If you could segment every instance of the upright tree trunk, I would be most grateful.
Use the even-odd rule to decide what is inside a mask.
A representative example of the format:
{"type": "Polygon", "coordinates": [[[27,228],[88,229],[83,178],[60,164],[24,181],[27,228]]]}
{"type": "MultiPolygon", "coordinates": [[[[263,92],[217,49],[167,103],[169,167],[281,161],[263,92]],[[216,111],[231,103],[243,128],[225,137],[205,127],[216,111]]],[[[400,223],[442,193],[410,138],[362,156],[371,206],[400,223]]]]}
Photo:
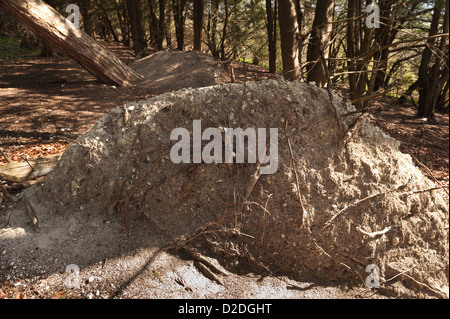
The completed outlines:
{"type": "Polygon", "coordinates": [[[115,42],[119,42],[119,39],[117,34],[108,15],[108,13],[102,2],[99,2],[99,7],[102,11],[101,16],[99,14],[99,18],[103,18],[106,23],[107,26],[110,34],[112,35],[113,39],[115,42]]]}
{"type": "Polygon", "coordinates": [[[217,30],[219,11],[219,0],[211,0],[211,5],[210,9],[208,13],[207,34],[208,38],[208,47],[213,57],[219,59],[220,55],[220,51],[217,44],[217,30]]]}
{"type": "MultiPolygon", "coordinates": [[[[387,0],[382,0],[379,2],[380,16],[380,22],[382,22],[379,28],[375,28],[375,41],[381,48],[390,42],[390,31],[393,25],[392,17],[391,16],[391,12],[393,1],[387,0]]],[[[375,52],[374,57],[374,67],[379,70],[376,72],[376,76],[374,84],[374,92],[383,87],[384,81],[386,74],[387,65],[389,53],[389,47],[380,51],[375,52]]]]}
{"type": "Polygon", "coordinates": [[[409,2],[403,3],[390,0],[379,0],[378,4],[380,12],[380,27],[375,29],[375,37],[376,45],[380,47],[385,47],[385,49],[375,52],[373,59],[374,64],[373,66],[376,70],[373,91],[376,91],[386,86],[387,80],[386,82],[387,71],[390,49],[388,45],[394,41],[398,33],[402,28],[402,25],[414,16],[414,10],[419,6],[420,2],[418,1],[411,1],[411,7],[405,7],[409,2]],[[404,11],[406,8],[409,12],[405,14],[404,11]],[[397,12],[403,12],[400,14],[397,12]]]}
{"type": "MultiPolygon", "coordinates": [[[[299,64],[301,65],[303,64],[302,59],[302,50],[304,41],[303,30],[303,17],[302,4],[302,0],[294,0],[296,8],[297,19],[299,34],[298,33],[299,45],[298,43],[299,48],[299,52],[298,56],[299,60],[299,64]]],[[[303,70],[301,69],[300,75],[302,80],[303,80],[303,70]]]]}
{"type": "Polygon", "coordinates": [[[172,45],[172,37],[171,28],[172,22],[171,24],[172,18],[172,12],[171,3],[170,0],[167,4],[167,9],[166,14],[167,12],[166,19],[166,24],[165,28],[166,40],[167,47],[171,47],[172,45]]]}
{"type": "Polygon", "coordinates": [[[155,0],[148,0],[149,14],[149,27],[150,41],[152,45],[156,44],[158,42],[159,32],[159,25],[155,10],[155,0]]]}
{"type": "Polygon", "coordinates": [[[165,37],[166,29],[165,31],[166,16],[165,18],[166,4],[166,0],[159,0],[159,32],[157,44],[157,49],[162,51],[163,47],[163,41],[165,37]]]}
{"type": "MultiPolygon", "coordinates": [[[[365,45],[365,41],[362,40],[361,19],[359,17],[361,13],[361,0],[348,0],[347,17],[349,20],[347,24],[347,35],[346,33],[347,47],[348,69],[349,73],[348,75],[350,90],[350,96],[351,100],[356,100],[362,97],[366,81],[366,75],[363,74],[364,64],[360,60],[355,59],[361,56],[362,49],[365,45]]],[[[358,102],[354,104],[358,109],[363,107],[362,103],[358,102]]]]}
{"type": "Polygon", "coordinates": [[[40,57],[53,57],[57,56],[58,52],[56,48],[48,41],[42,38],[41,41],[41,50],[39,54],[40,57]]]}
{"type": "Polygon", "coordinates": [[[203,32],[204,10],[204,0],[194,0],[194,8],[193,12],[194,26],[194,50],[198,51],[202,51],[202,40],[203,32]]]}
{"type": "Polygon", "coordinates": [[[121,86],[127,86],[141,79],[141,76],[125,65],[114,54],[102,47],[90,37],[80,30],[76,28],[68,28],[66,25],[66,19],[60,14],[41,0],[0,0],[0,8],[8,13],[35,32],[39,36],[47,40],[105,83],[121,86]]]}
{"type": "Polygon", "coordinates": [[[292,81],[297,80],[300,75],[300,66],[298,56],[299,53],[298,26],[295,4],[293,0],[279,0],[279,23],[280,29],[281,45],[283,68],[283,74],[286,79],[292,81]]]}
{"type": "MultiPolygon", "coordinates": [[[[423,52],[421,63],[419,69],[419,75],[418,79],[419,85],[419,102],[417,116],[426,118],[430,120],[435,120],[435,110],[444,85],[449,79],[448,56],[449,52],[448,45],[448,37],[440,37],[440,43],[436,46],[440,49],[434,53],[431,48],[436,45],[436,38],[429,39],[428,43],[423,52]]],[[[429,33],[429,37],[439,33],[439,23],[441,15],[441,11],[444,4],[444,0],[436,0],[434,11],[429,33]]],[[[449,33],[449,3],[445,0],[445,12],[442,33],[449,33]]]]}
{"type": "Polygon", "coordinates": [[[141,0],[125,0],[127,5],[129,21],[131,29],[131,36],[133,43],[133,48],[136,55],[140,55],[146,48],[145,34],[144,29],[142,16],[142,5],[141,0]]]}
{"type": "Polygon", "coordinates": [[[185,26],[185,22],[186,0],[172,0],[174,17],[176,35],[177,45],[177,50],[183,50],[184,48],[185,26]]]}
{"type": "Polygon", "coordinates": [[[82,0],[80,10],[83,22],[83,29],[86,34],[92,37],[93,35],[93,26],[92,19],[90,13],[91,5],[91,1],[89,0],[82,0]]]}
{"type": "Polygon", "coordinates": [[[121,31],[121,37],[122,35],[121,43],[128,47],[130,45],[129,26],[127,16],[128,16],[126,10],[124,2],[123,3],[124,0],[120,1],[122,2],[115,2],[115,7],[121,31]]]}
{"type": "Polygon", "coordinates": [[[266,0],[266,4],[267,24],[266,24],[268,36],[268,42],[269,64],[269,73],[275,73],[277,69],[276,65],[277,57],[277,50],[276,46],[277,40],[277,1],[266,0]]]}
{"type": "Polygon", "coordinates": [[[328,48],[329,36],[331,32],[333,12],[334,12],[334,0],[318,0],[316,4],[315,15],[311,34],[309,39],[309,43],[307,53],[307,61],[310,63],[307,68],[308,75],[307,76],[307,82],[314,81],[318,87],[322,87],[327,83],[326,68],[325,61],[322,61],[322,57],[327,60],[329,51],[328,48]]]}
{"type": "Polygon", "coordinates": [[[224,0],[224,15],[223,24],[222,35],[220,45],[220,59],[223,61],[227,60],[226,59],[225,48],[225,42],[227,38],[228,34],[228,26],[230,15],[228,4],[228,0],[224,0]]]}

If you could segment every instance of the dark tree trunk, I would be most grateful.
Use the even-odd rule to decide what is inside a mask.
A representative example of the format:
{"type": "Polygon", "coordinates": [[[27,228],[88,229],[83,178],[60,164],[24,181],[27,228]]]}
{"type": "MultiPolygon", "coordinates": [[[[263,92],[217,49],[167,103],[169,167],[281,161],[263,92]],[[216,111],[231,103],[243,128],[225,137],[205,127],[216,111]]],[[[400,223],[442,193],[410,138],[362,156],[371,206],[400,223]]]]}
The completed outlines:
{"type": "MultiPolygon", "coordinates": [[[[302,4],[302,0],[294,0],[296,8],[297,18],[298,28],[299,32],[298,36],[299,42],[299,52],[298,56],[299,60],[299,64],[301,65],[303,64],[302,59],[302,50],[304,41],[303,30],[303,17],[302,4]]],[[[303,70],[301,70],[301,74],[300,74],[303,81],[303,70]]]]}
{"type": "Polygon", "coordinates": [[[219,10],[219,0],[211,0],[211,7],[209,12],[208,13],[207,33],[208,41],[208,47],[213,57],[219,59],[220,55],[220,51],[218,46],[217,43],[217,30],[219,10]]]}
{"type": "Polygon", "coordinates": [[[298,25],[295,4],[293,0],[279,0],[279,21],[281,41],[281,45],[283,68],[283,74],[286,79],[291,81],[298,80],[300,73],[300,68],[298,56],[299,52],[298,29],[298,25]]]}
{"type": "Polygon", "coordinates": [[[58,50],[48,41],[44,39],[41,39],[41,50],[39,54],[40,57],[54,57],[58,55],[58,50]]]}
{"type": "Polygon", "coordinates": [[[83,29],[86,34],[92,37],[93,35],[93,27],[92,18],[90,14],[91,5],[91,1],[89,0],[84,0],[81,2],[80,11],[83,21],[83,29]]]}
{"type": "Polygon", "coordinates": [[[167,4],[166,18],[166,22],[165,31],[166,41],[167,47],[171,47],[172,45],[172,35],[171,30],[172,12],[171,3],[170,0],[167,4]]]}
{"type": "MultiPolygon", "coordinates": [[[[449,50],[448,47],[448,37],[440,37],[440,44],[436,43],[436,38],[428,39],[428,44],[423,51],[418,80],[419,86],[419,102],[417,116],[426,118],[430,120],[435,120],[435,110],[438,103],[439,97],[445,84],[449,78],[449,71],[448,64],[443,60],[448,61],[449,50]],[[436,45],[440,50],[434,53],[431,48],[436,45]]],[[[430,28],[429,36],[437,35],[439,32],[439,24],[442,8],[444,4],[443,1],[437,0],[436,3],[430,28]]],[[[448,33],[449,29],[448,25],[449,21],[449,3],[445,0],[445,12],[442,33],[448,33]]]]}
{"type": "Polygon", "coordinates": [[[307,61],[310,63],[307,68],[308,73],[307,78],[308,82],[314,81],[318,87],[322,87],[327,83],[326,68],[325,61],[322,61],[322,55],[324,59],[328,59],[328,48],[329,36],[331,32],[332,20],[334,9],[334,0],[318,0],[316,6],[315,15],[311,34],[309,39],[309,43],[307,53],[307,61]]]}
{"type": "Polygon", "coordinates": [[[177,45],[177,50],[182,50],[184,49],[185,27],[185,21],[186,15],[185,17],[186,5],[186,0],[172,0],[174,17],[177,45]]]}
{"type": "Polygon", "coordinates": [[[276,0],[274,1],[270,0],[266,0],[266,4],[267,24],[266,24],[268,36],[268,42],[269,64],[269,73],[276,73],[277,67],[276,68],[277,54],[277,9],[278,5],[276,0]]]}
{"type": "Polygon", "coordinates": [[[110,34],[112,35],[113,39],[115,42],[119,42],[119,39],[110,19],[108,15],[108,13],[104,6],[102,2],[99,2],[99,6],[102,11],[102,17],[106,23],[107,26],[110,34]]]}
{"type": "Polygon", "coordinates": [[[228,34],[227,32],[228,28],[229,18],[230,16],[228,4],[228,0],[224,0],[224,15],[225,13],[223,24],[222,35],[220,45],[220,59],[223,61],[227,60],[226,59],[225,46],[225,42],[227,38],[228,34]]]}
{"type": "Polygon", "coordinates": [[[141,0],[125,0],[127,7],[131,33],[131,37],[133,42],[133,48],[137,56],[141,54],[146,48],[145,34],[144,29],[142,15],[143,10],[141,0]]]}
{"type": "Polygon", "coordinates": [[[165,37],[166,30],[165,29],[166,18],[165,14],[166,10],[166,0],[159,0],[159,26],[157,44],[157,49],[162,51],[163,47],[163,41],[165,37]]]}
{"type": "Polygon", "coordinates": [[[124,0],[119,3],[120,2],[115,2],[115,7],[121,31],[121,37],[122,35],[121,43],[128,47],[130,44],[129,26],[127,16],[126,8],[124,2],[123,3],[124,0]]]}
{"type": "MultiPolygon", "coordinates": [[[[363,73],[365,64],[355,58],[362,56],[364,50],[367,43],[367,38],[363,40],[362,35],[361,19],[359,17],[361,13],[361,0],[348,0],[347,17],[349,20],[347,24],[347,35],[346,33],[347,47],[348,69],[349,73],[348,75],[350,91],[350,96],[351,100],[357,100],[362,97],[366,83],[367,76],[363,73]]],[[[358,109],[363,107],[363,102],[356,102],[355,105],[358,109]]]]}
{"type": "Polygon", "coordinates": [[[202,51],[203,30],[204,12],[204,0],[194,0],[194,13],[193,11],[194,17],[193,16],[194,22],[194,50],[198,51],[202,51]]]}

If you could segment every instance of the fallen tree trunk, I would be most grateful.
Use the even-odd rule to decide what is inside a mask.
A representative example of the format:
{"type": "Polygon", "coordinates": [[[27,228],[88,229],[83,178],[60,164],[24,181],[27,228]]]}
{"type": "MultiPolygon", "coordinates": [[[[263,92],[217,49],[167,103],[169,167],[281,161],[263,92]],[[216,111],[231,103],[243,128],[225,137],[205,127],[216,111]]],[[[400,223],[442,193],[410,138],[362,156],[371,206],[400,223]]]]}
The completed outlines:
{"type": "Polygon", "coordinates": [[[6,165],[0,167],[0,184],[2,181],[8,184],[22,184],[46,175],[50,172],[59,160],[61,158],[61,154],[57,155],[53,155],[40,158],[33,160],[16,163],[11,162],[6,165]]]}
{"type": "Polygon", "coordinates": [[[108,50],[99,45],[97,42],[78,28],[68,28],[66,25],[66,19],[59,13],[41,0],[0,0],[0,9],[2,9],[35,32],[38,35],[51,43],[87,70],[106,84],[121,86],[128,86],[140,80],[142,76],[121,62],[121,60],[108,50]]]}

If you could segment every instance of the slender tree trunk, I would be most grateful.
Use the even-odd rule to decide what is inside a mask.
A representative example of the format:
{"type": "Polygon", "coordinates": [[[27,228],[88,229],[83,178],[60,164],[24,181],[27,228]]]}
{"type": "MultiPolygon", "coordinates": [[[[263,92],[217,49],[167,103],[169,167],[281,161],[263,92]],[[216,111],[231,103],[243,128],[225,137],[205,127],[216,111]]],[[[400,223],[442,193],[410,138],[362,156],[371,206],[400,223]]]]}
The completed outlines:
{"type": "Polygon", "coordinates": [[[177,50],[184,50],[185,24],[185,23],[186,0],[172,0],[174,14],[174,18],[176,33],[177,46],[177,50]]]}
{"type": "Polygon", "coordinates": [[[300,68],[298,56],[299,52],[298,32],[299,34],[295,4],[293,0],[279,0],[279,21],[281,41],[281,45],[283,68],[283,74],[286,79],[292,81],[297,80],[300,75],[300,68]]]}
{"type": "Polygon", "coordinates": [[[55,57],[58,53],[57,49],[48,41],[44,39],[41,39],[41,50],[39,54],[40,57],[55,57]]]}
{"type": "MultiPolygon", "coordinates": [[[[382,0],[379,2],[380,16],[380,22],[382,22],[379,28],[375,28],[375,38],[376,44],[382,47],[390,42],[390,30],[392,27],[393,22],[392,21],[391,12],[393,1],[389,0],[382,0]]],[[[389,53],[389,48],[383,49],[385,50],[377,51],[374,55],[374,67],[379,70],[376,72],[376,76],[374,84],[374,91],[376,91],[383,87],[383,85],[386,74],[387,65],[389,53]]]]}
{"type": "Polygon", "coordinates": [[[155,0],[148,0],[149,14],[149,26],[150,42],[153,46],[154,45],[158,42],[159,32],[159,25],[155,10],[155,0]]]}
{"type": "Polygon", "coordinates": [[[225,13],[223,24],[222,35],[220,45],[220,57],[222,61],[226,61],[225,46],[225,42],[227,38],[228,34],[227,35],[229,19],[230,16],[228,4],[228,0],[224,0],[224,15],[225,13]]]}
{"type": "MultiPolygon", "coordinates": [[[[347,47],[348,69],[349,73],[348,75],[350,90],[350,96],[351,100],[356,100],[362,97],[364,88],[366,83],[366,76],[363,71],[365,66],[365,64],[355,59],[360,56],[361,56],[362,48],[364,48],[366,43],[363,39],[361,23],[361,19],[356,17],[361,16],[361,0],[348,0],[347,17],[349,20],[347,24],[347,35],[346,33],[347,47]]],[[[362,101],[355,104],[358,109],[363,107],[362,101]]]]}
{"type": "Polygon", "coordinates": [[[210,50],[213,57],[219,59],[220,55],[220,51],[217,44],[217,30],[219,10],[219,0],[211,0],[211,8],[208,14],[208,23],[207,28],[208,34],[208,46],[210,50]]]}
{"type": "Polygon", "coordinates": [[[438,98],[436,107],[436,111],[440,112],[444,112],[445,109],[449,110],[449,81],[447,81],[444,87],[444,88],[438,98]]]}
{"type": "Polygon", "coordinates": [[[194,22],[194,50],[198,51],[202,51],[202,43],[204,15],[204,0],[194,0],[194,13],[193,11],[194,17],[193,16],[194,22]]]}
{"type": "Polygon", "coordinates": [[[119,43],[119,39],[116,32],[115,31],[111,21],[108,16],[108,14],[102,2],[99,2],[99,6],[102,11],[102,16],[104,19],[108,28],[109,32],[112,36],[114,41],[119,43]]]}
{"type": "Polygon", "coordinates": [[[127,5],[129,21],[131,29],[131,36],[133,43],[133,48],[136,55],[140,55],[146,48],[145,34],[144,29],[142,16],[142,5],[141,0],[125,0],[127,5]]]}
{"type": "Polygon", "coordinates": [[[172,28],[171,30],[172,22],[172,12],[171,3],[170,0],[167,4],[166,19],[166,24],[165,28],[166,32],[166,41],[167,47],[171,47],[172,45],[172,28]]]}
{"type": "MultiPolygon", "coordinates": [[[[298,36],[299,42],[299,52],[298,56],[299,60],[299,64],[301,65],[303,64],[302,59],[302,53],[304,40],[303,29],[303,17],[302,4],[302,0],[294,0],[296,8],[297,18],[298,28],[299,32],[298,36]]],[[[303,74],[303,70],[301,68],[301,79],[304,80],[303,74]]]]}
{"type": "Polygon", "coordinates": [[[166,32],[165,28],[166,18],[165,14],[166,10],[166,0],[159,0],[159,34],[157,44],[157,49],[162,51],[163,47],[163,41],[165,37],[165,32],[166,32]]]}
{"type": "Polygon", "coordinates": [[[93,35],[93,26],[92,19],[90,13],[91,5],[91,1],[89,0],[82,0],[81,4],[80,11],[83,21],[83,29],[86,34],[92,37],[93,35]]]}
{"type": "MultiPolygon", "coordinates": [[[[449,78],[449,72],[448,65],[442,60],[448,61],[448,37],[442,37],[438,46],[439,51],[434,53],[431,49],[436,43],[436,39],[429,39],[428,44],[424,49],[420,66],[418,79],[419,85],[419,102],[417,116],[426,118],[430,120],[435,120],[435,109],[440,95],[445,84],[449,78]],[[446,56],[443,55],[446,51],[446,56]]],[[[442,8],[444,4],[444,1],[437,0],[435,6],[429,33],[429,37],[438,34],[442,8]]],[[[449,3],[445,1],[445,12],[442,33],[448,33],[449,29],[448,25],[449,21],[449,3]]]]}
{"type": "Polygon", "coordinates": [[[277,50],[276,46],[277,40],[277,1],[266,0],[266,6],[267,22],[266,24],[268,36],[268,42],[269,64],[269,73],[276,73],[277,67],[276,68],[277,54],[277,50]]]}
{"type": "Polygon", "coordinates": [[[115,7],[121,31],[122,41],[121,39],[122,44],[123,44],[128,47],[130,44],[129,27],[125,5],[123,1],[119,1],[121,2],[115,2],[115,7]]]}
{"type": "Polygon", "coordinates": [[[328,43],[332,25],[331,23],[334,10],[334,0],[318,0],[316,6],[315,15],[311,34],[309,39],[309,43],[307,53],[307,61],[310,63],[307,68],[308,75],[307,82],[314,81],[318,87],[322,87],[327,83],[326,68],[325,62],[322,59],[322,55],[326,60],[328,57],[328,43]]]}
{"type": "Polygon", "coordinates": [[[66,25],[66,19],[59,13],[41,0],[0,0],[0,8],[8,13],[35,32],[39,36],[47,40],[105,83],[121,86],[127,86],[140,80],[141,76],[121,62],[115,55],[101,46],[82,31],[76,28],[68,28],[66,25]]]}

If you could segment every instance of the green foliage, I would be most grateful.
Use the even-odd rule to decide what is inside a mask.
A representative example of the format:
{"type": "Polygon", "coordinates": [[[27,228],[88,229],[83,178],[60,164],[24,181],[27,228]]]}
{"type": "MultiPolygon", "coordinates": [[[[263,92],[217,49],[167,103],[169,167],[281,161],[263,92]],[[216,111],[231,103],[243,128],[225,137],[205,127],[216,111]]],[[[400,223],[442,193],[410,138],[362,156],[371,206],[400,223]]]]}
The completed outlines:
{"type": "Polygon", "coordinates": [[[21,47],[21,38],[14,36],[0,36],[0,61],[5,60],[20,60],[27,59],[38,54],[39,50],[35,50],[25,49],[21,47]]]}

